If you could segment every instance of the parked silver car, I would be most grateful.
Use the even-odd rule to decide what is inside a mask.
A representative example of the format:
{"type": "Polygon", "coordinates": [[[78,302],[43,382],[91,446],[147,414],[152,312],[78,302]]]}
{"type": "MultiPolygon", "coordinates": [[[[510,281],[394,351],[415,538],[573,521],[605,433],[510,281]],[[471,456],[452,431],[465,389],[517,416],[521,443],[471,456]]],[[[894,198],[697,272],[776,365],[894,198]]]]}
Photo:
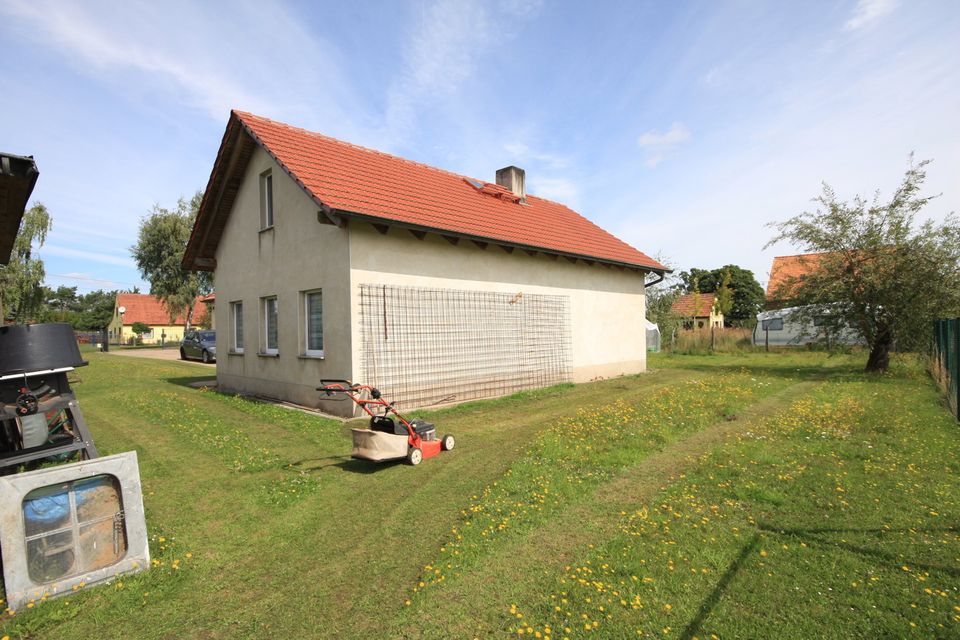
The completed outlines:
{"type": "Polygon", "coordinates": [[[180,355],[181,359],[199,359],[205,363],[216,362],[216,332],[212,330],[191,330],[186,333],[180,345],[180,355]]]}

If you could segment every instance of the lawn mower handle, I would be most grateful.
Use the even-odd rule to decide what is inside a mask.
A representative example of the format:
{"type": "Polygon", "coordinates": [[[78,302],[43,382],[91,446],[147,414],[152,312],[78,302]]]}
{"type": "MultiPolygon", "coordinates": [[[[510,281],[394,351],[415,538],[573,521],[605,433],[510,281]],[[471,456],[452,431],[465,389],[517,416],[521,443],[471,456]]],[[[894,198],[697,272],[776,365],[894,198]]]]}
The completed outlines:
{"type": "Polygon", "coordinates": [[[342,379],[322,379],[321,382],[322,386],[317,388],[316,390],[324,391],[328,396],[334,393],[349,393],[355,391],[357,386],[348,380],[342,379]]]}

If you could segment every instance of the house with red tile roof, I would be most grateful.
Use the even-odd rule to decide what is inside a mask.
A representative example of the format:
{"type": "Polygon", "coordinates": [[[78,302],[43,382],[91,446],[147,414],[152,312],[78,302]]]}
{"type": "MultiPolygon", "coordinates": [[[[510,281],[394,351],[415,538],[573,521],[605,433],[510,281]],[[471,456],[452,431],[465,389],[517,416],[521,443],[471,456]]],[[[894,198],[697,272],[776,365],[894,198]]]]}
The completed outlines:
{"type": "Polygon", "coordinates": [[[774,256],[766,292],[766,308],[774,308],[788,304],[791,297],[792,288],[809,274],[818,270],[823,259],[832,253],[812,253],[787,256],[774,256]]]}
{"type": "Polygon", "coordinates": [[[702,328],[708,328],[712,327],[723,328],[724,324],[724,316],[716,306],[715,293],[694,293],[686,294],[677,299],[672,306],[672,311],[685,320],[691,327],[702,328]]]}
{"type": "Polygon", "coordinates": [[[321,379],[346,379],[375,385],[402,408],[500,395],[534,387],[645,371],[645,285],[659,281],[668,268],[564,205],[526,192],[524,170],[511,166],[497,171],[493,183],[454,173],[246,113],[232,111],[183,260],[185,268],[214,271],[217,285],[218,381],[221,388],[349,413],[346,405],[323,401],[316,389],[321,379]]]}
{"type": "Polygon", "coordinates": [[[821,316],[810,318],[809,306],[797,306],[796,288],[806,278],[818,272],[827,261],[854,256],[837,252],[822,252],[774,257],[766,293],[766,310],[758,314],[758,320],[753,336],[754,344],[772,346],[797,346],[817,342],[829,344],[863,344],[863,339],[855,328],[847,327],[839,331],[834,330],[827,334],[825,327],[832,327],[831,323],[823,321],[823,317],[829,316],[828,310],[821,316]]]}
{"type": "MultiPolygon", "coordinates": [[[[108,327],[109,338],[112,343],[127,344],[132,343],[135,336],[132,327],[134,323],[140,322],[149,326],[151,330],[141,336],[142,344],[177,344],[183,339],[186,321],[182,313],[172,320],[166,306],[153,295],[132,293],[117,293],[113,317],[108,327]]],[[[192,325],[197,326],[207,307],[199,297],[193,309],[192,325]]]]}

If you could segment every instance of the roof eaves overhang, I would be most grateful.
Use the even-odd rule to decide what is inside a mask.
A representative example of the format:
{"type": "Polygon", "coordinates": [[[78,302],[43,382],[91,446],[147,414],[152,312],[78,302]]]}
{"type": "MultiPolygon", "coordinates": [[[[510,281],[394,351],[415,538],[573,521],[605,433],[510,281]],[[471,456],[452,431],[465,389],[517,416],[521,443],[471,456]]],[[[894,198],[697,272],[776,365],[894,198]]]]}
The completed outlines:
{"type": "Polygon", "coordinates": [[[234,202],[248,162],[258,141],[243,135],[242,123],[236,115],[231,113],[196,219],[181,262],[182,267],[189,270],[214,271],[216,264],[215,257],[216,249],[234,202]]]}
{"type": "Polygon", "coordinates": [[[7,264],[28,202],[40,173],[32,156],[19,156],[0,152],[0,264],[7,264]]]}
{"type": "MultiPolygon", "coordinates": [[[[430,233],[447,237],[453,237],[478,243],[488,243],[510,248],[584,261],[593,262],[649,273],[665,274],[673,271],[662,266],[627,262],[603,258],[592,255],[574,253],[541,246],[523,244],[487,236],[479,236],[453,231],[448,229],[397,221],[393,219],[356,212],[337,209],[332,209],[332,213],[337,216],[369,223],[392,226],[422,233],[430,233]]],[[[313,199],[322,206],[326,206],[315,198],[313,199]]]]}

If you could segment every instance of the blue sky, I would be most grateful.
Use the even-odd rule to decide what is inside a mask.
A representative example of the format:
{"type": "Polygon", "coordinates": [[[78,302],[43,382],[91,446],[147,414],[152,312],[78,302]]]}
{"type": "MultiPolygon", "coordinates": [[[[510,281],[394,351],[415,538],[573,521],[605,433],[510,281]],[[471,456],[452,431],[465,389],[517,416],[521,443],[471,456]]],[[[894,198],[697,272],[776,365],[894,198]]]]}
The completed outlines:
{"type": "Polygon", "coordinates": [[[529,192],[564,202],[646,253],[665,257],[679,269],[740,264],[765,285],[773,256],[798,252],[788,245],[762,250],[772,233],[764,224],[803,211],[826,180],[844,197],[891,194],[907,166],[909,154],[932,159],[926,191],[944,194],[927,208],[926,216],[940,219],[960,205],[960,3],[892,0],[642,2],[565,2],[542,0],[339,2],[127,2],[4,0],[0,4],[0,71],[4,96],[0,103],[0,150],[36,157],[41,175],[32,199],[48,205],[55,229],[42,249],[50,286],[75,285],[82,291],[138,286],[147,291],[130,257],[140,220],[156,202],[165,207],[205,186],[231,108],[237,108],[492,182],[496,169],[513,163],[526,169],[529,192]]]}

